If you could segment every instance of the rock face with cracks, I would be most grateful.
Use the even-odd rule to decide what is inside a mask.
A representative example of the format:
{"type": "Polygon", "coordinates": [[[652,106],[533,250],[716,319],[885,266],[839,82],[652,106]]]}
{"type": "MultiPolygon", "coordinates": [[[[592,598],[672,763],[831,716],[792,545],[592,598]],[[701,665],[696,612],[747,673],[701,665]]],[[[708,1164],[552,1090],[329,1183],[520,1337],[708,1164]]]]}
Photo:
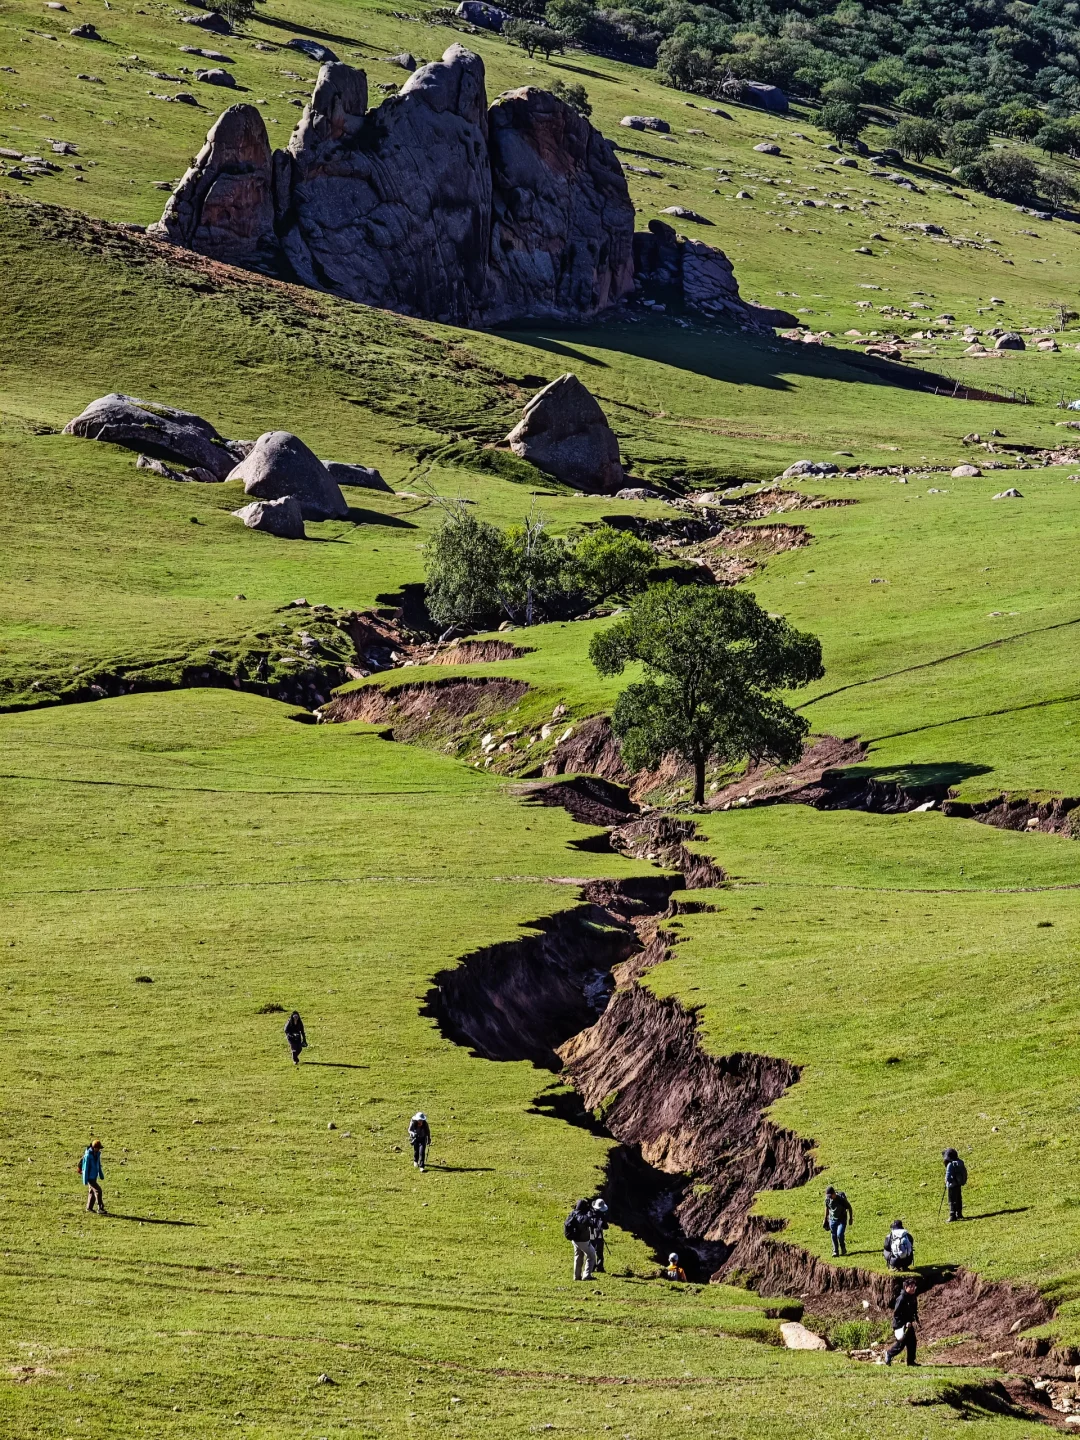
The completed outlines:
{"type": "Polygon", "coordinates": [[[417,69],[397,93],[369,111],[365,72],[341,63],[324,64],[303,117],[286,150],[271,152],[264,121],[255,106],[236,106],[223,114],[151,232],[215,258],[277,273],[359,302],[462,325],[497,323],[525,317],[574,318],[600,311],[632,292],[633,209],[621,167],[608,140],[554,95],[530,87],[510,92],[488,109],[483,62],[460,45],[452,45],[440,60],[417,69]]]}
{"type": "Polygon", "coordinates": [[[200,468],[216,480],[224,480],[243,453],[242,449],[220,436],[211,423],[192,413],[114,392],[91,402],[81,414],[69,422],[62,433],[121,445],[144,454],[200,468]]]}
{"type": "Polygon", "coordinates": [[[229,473],[229,480],[243,480],[245,492],[261,500],[274,501],[290,497],[297,502],[304,519],[345,518],[348,514],[348,506],[338,487],[323,464],[298,437],[287,432],[273,431],[260,436],[248,455],[229,473]]]}
{"type": "Polygon", "coordinates": [[[514,453],[556,478],[583,491],[612,494],[623,485],[624,478],[617,439],[597,401],[575,375],[567,373],[543,388],[526,404],[521,420],[505,439],[514,453]]]}
{"type": "Polygon", "coordinates": [[[741,324],[765,327],[796,322],[796,317],[748,302],[741,296],[732,264],[723,251],[700,240],[681,236],[666,222],[654,219],[650,221],[646,232],[637,232],[633,238],[634,266],[637,287],[646,298],[677,308],[683,307],[717,317],[732,319],[741,324]]]}

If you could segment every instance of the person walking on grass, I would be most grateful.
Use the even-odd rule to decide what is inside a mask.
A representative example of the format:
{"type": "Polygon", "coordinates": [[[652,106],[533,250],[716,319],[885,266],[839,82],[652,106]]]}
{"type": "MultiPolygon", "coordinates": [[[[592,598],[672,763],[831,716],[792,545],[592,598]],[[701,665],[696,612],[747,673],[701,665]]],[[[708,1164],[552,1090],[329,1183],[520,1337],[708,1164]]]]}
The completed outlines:
{"type": "Polygon", "coordinates": [[[287,1021],[284,1030],[292,1054],[293,1064],[298,1066],[301,1052],[307,1045],[306,1035],[304,1025],[298,1011],[294,1010],[287,1021]]]}
{"type": "Polygon", "coordinates": [[[894,1343],[886,1352],[885,1364],[889,1365],[906,1349],[908,1366],[916,1366],[917,1328],[918,1319],[917,1284],[915,1277],[906,1277],[896,1300],[893,1313],[894,1343]]]}
{"type": "Polygon", "coordinates": [[[608,1206],[602,1198],[597,1198],[592,1201],[591,1210],[592,1232],[592,1241],[596,1258],[595,1269],[597,1273],[606,1273],[604,1261],[605,1249],[605,1240],[604,1233],[608,1226],[607,1214],[608,1206]]]}
{"type": "Polygon", "coordinates": [[[825,1214],[822,1228],[829,1231],[832,1239],[832,1252],[834,1257],[846,1256],[846,1231],[853,1223],[853,1211],[845,1193],[830,1185],[825,1190],[825,1214]]]}
{"type": "Polygon", "coordinates": [[[426,1115],[422,1112],[417,1112],[410,1120],[408,1134],[414,1157],[414,1167],[418,1168],[421,1172],[425,1171],[427,1151],[431,1143],[431,1131],[426,1115]]]}
{"type": "Polygon", "coordinates": [[[963,1221],[963,1188],[968,1178],[966,1166],[956,1150],[950,1147],[943,1151],[942,1157],[945,1165],[945,1187],[949,1204],[949,1222],[963,1221]]]}
{"type": "Polygon", "coordinates": [[[575,1281],[592,1279],[596,1268],[597,1258],[593,1243],[594,1228],[593,1211],[587,1198],[579,1200],[564,1222],[564,1235],[573,1245],[573,1277],[575,1281]]]}
{"type": "Polygon", "coordinates": [[[86,1210],[92,1213],[96,1208],[102,1215],[107,1213],[104,1205],[101,1184],[104,1174],[101,1162],[102,1145],[100,1140],[94,1140],[87,1147],[79,1164],[82,1180],[88,1189],[86,1210]]]}
{"type": "Polygon", "coordinates": [[[904,1226],[902,1219],[898,1219],[893,1222],[889,1233],[886,1237],[883,1248],[884,1257],[889,1268],[895,1271],[905,1271],[910,1269],[914,1261],[914,1245],[913,1238],[904,1226]]]}

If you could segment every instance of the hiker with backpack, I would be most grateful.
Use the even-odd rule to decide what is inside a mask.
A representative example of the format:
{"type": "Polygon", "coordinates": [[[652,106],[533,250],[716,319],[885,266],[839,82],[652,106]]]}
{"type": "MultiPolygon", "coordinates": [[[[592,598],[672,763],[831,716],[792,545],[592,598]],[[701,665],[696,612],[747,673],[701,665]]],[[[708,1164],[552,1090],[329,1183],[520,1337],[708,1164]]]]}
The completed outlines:
{"type": "Polygon", "coordinates": [[[414,1158],[414,1166],[424,1173],[425,1169],[427,1151],[431,1143],[431,1133],[429,1123],[424,1112],[417,1112],[410,1120],[408,1131],[409,1141],[412,1147],[414,1158]]]}
{"type": "Polygon", "coordinates": [[[900,1292],[895,1301],[893,1314],[894,1344],[886,1351],[885,1364],[889,1365],[906,1349],[908,1366],[916,1365],[917,1332],[916,1327],[918,1321],[917,1280],[913,1277],[907,1277],[903,1282],[900,1292]]]}
{"type": "Polygon", "coordinates": [[[94,1140],[87,1147],[78,1165],[83,1182],[88,1188],[86,1210],[93,1213],[96,1207],[100,1214],[106,1214],[102,1193],[101,1181],[104,1177],[101,1161],[102,1144],[100,1140],[94,1140]]]}
{"type": "Polygon", "coordinates": [[[904,1226],[902,1219],[895,1219],[885,1240],[883,1250],[884,1257],[889,1268],[896,1271],[905,1271],[910,1269],[914,1261],[914,1245],[913,1238],[904,1226]]]}
{"type": "Polygon", "coordinates": [[[595,1271],[599,1273],[606,1273],[604,1261],[605,1249],[605,1238],[604,1233],[608,1226],[607,1216],[608,1206],[602,1198],[597,1198],[592,1201],[590,1213],[592,1224],[592,1242],[596,1258],[595,1271]]]}
{"type": "Polygon", "coordinates": [[[963,1212],[963,1186],[967,1184],[968,1176],[966,1166],[956,1150],[950,1147],[943,1151],[942,1157],[945,1165],[945,1189],[949,1204],[949,1222],[962,1221],[964,1217],[963,1212]]]}
{"type": "Polygon", "coordinates": [[[564,1237],[573,1244],[573,1277],[575,1281],[592,1279],[596,1266],[596,1254],[593,1243],[594,1228],[593,1211],[587,1198],[579,1200],[564,1222],[564,1237]]]}
{"type": "Polygon", "coordinates": [[[825,1190],[825,1214],[822,1228],[830,1231],[834,1257],[846,1255],[846,1231],[853,1222],[853,1211],[845,1193],[830,1185],[825,1190]]]}
{"type": "Polygon", "coordinates": [[[294,1010],[285,1024],[284,1032],[291,1051],[294,1065],[298,1065],[302,1049],[307,1048],[306,1034],[304,1025],[298,1011],[294,1010]]]}

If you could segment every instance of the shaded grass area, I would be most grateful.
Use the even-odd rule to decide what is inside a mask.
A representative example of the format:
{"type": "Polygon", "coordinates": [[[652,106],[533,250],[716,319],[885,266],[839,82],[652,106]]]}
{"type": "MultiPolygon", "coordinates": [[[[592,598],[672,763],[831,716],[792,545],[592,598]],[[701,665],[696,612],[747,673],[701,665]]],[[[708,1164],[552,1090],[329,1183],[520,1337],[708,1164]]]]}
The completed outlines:
{"type": "Polygon", "coordinates": [[[945,1434],[953,1423],[944,1405],[913,1412],[912,1399],[935,1400],[935,1379],[850,1369],[842,1356],[793,1355],[767,1343],[777,1327],[746,1292],[664,1285],[643,1245],[615,1230],[603,1283],[573,1287],[560,1222],[571,1201],[600,1181],[607,1143],[545,1117],[531,1102],[558,1084],[526,1063],[493,1066],[442,1039],[419,1011],[432,971],[478,943],[509,939],[533,919],[576,902],[576,886],[551,882],[561,874],[640,874],[633,862],[566,851],[576,827],[557,809],[524,813],[490,778],[352,726],[317,728],[289,724],[289,709],[251,696],[197,690],[114,700],[0,719],[6,763],[24,777],[5,781],[4,989],[9,1054],[2,1195],[11,1228],[0,1276],[4,1360],[24,1381],[4,1385],[4,1415],[15,1431],[62,1435],[80,1419],[90,1435],[252,1433],[344,1428],[362,1433],[529,1434],[541,1423],[589,1436],[617,1424],[644,1435],[691,1432],[710,1422],[735,1435],[945,1434]],[[91,1132],[103,1136],[108,1218],[85,1215],[74,1162],[91,1132]],[[430,1172],[420,1177],[408,1162],[404,1132],[409,1115],[422,1104],[436,1134],[430,1172]],[[294,1070],[270,1003],[302,1010],[312,1045],[294,1070]]]}

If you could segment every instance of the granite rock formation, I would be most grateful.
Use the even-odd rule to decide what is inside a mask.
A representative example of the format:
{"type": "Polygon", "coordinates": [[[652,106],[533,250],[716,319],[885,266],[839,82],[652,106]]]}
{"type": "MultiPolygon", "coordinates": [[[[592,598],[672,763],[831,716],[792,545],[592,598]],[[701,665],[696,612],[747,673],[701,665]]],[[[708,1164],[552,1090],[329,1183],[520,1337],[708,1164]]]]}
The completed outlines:
{"type": "Polygon", "coordinates": [[[256,500],[232,513],[249,528],[286,539],[306,539],[302,512],[299,502],[291,495],[274,500],[256,500]]]}
{"type": "Polygon", "coordinates": [[[518,318],[578,318],[612,305],[631,291],[633,209],[622,170],[608,141],[582,117],[547,92],[529,88],[511,92],[488,110],[482,60],[456,43],[441,60],[417,69],[397,92],[369,111],[365,73],[340,62],[322,66],[310,103],[286,150],[272,153],[262,117],[254,106],[239,105],[224,113],[151,232],[219,259],[280,273],[359,302],[462,325],[497,323],[518,318]]]}
{"type": "Polygon", "coordinates": [[[566,373],[536,393],[524,407],[522,419],[504,441],[514,453],[561,481],[583,491],[613,494],[623,486],[624,478],[617,439],[596,399],[574,374],[566,373]]]}
{"type": "Polygon", "coordinates": [[[246,457],[229,472],[228,480],[243,480],[245,493],[261,500],[292,498],[298,503],[304,519],[317,520],[348,517],[348,505],[325,466],[299,438],[289,432],[273,431],[261,435],[246,457]]]}
{"type": "Polygon", "coordinates": [[[678,309],[685,308],[757,328],[796,323],[796,318],[785,312],[756,305],[743,299],[730,261],[722,251],[699,240],[682,236],[663,221],[651,220],[647,231],[634,234],[634,264],[636,284],[644,298],[678,309]]]}
{"type": "Polygon", "coordinates": [[[223,481],[242,456],[242,448],[220,436],[213,425],[196,414],[152,402],[146,402],[118,393],[111,393],[92,402],[64,428],[63,433],[120,445],[144,455],[175,462],[204,471],[214,480],[223,481]]]}

